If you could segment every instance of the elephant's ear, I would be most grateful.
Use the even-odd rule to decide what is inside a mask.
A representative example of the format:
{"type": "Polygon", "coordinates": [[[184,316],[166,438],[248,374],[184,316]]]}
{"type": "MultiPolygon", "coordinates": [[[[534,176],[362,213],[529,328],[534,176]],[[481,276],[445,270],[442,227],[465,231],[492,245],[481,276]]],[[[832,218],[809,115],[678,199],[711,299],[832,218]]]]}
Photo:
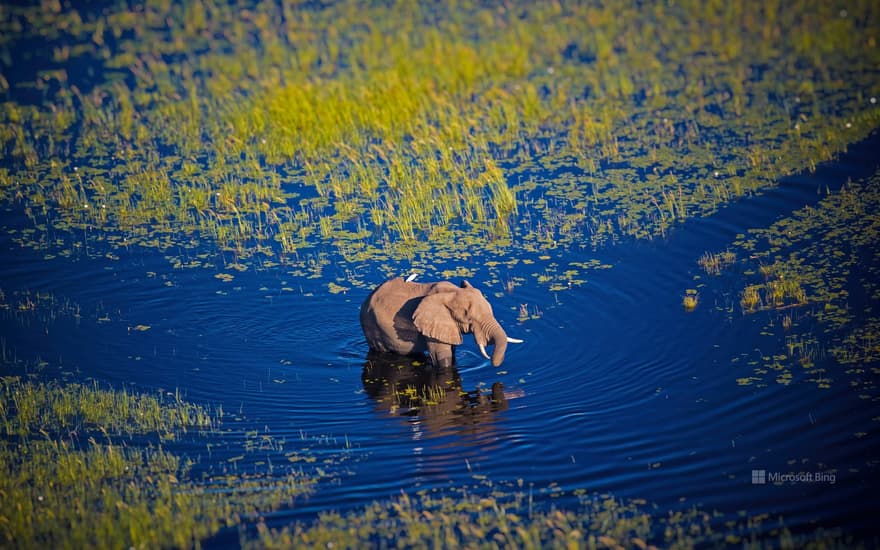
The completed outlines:
{"type": "Polygon", "coordinates": [[[425,296],[414,312],[413,317],[413,323],[420,333],[427,337],[447,344],[459,345],[463,342],[458,325],[453,318],[447,304],[450,294],[442,292],[425,296]]]}

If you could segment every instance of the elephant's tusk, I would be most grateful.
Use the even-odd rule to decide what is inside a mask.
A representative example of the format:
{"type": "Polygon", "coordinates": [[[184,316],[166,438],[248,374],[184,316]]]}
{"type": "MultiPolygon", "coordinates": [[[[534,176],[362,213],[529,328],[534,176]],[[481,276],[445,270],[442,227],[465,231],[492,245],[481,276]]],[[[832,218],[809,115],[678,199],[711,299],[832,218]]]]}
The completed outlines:
{"type": "Polygon", "coordinates": [[[520,344],[524,342],[522,339],[510,338],[512,337],[507,337],[507,342],[509,343],[520,344]]]}
{"type": "Polygon", "coordinates": [[[484,345],[480,344],[479,347],[480,351],[482,355],[485,359],[489,360],[491,359],[489,355],[487,353],[484,345]]]}

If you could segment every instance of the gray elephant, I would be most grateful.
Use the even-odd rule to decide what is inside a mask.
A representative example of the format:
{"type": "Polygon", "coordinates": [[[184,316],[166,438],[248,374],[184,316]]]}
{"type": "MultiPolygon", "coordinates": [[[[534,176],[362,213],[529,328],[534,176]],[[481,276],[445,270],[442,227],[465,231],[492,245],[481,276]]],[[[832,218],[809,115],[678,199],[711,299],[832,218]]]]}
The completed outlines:
{"type": "Polygon", "coordinates": [[[436,366],[451,366],[454,362],[454,348],[462,343],[462,334],[472,333],[482,355],[497,367],[503,362],[508,343],[521,343],[521,340],[509,338],[493,315],[492,308],[481,292],[465,281],[459,287],[449,282],[421,283],[410,282],[398,277],[388,280],[375,289],[361,306],[360,319],[364,334],[371,349],[375,351],[409,355],[427,352],[436,366]],[[486,351],[486,345],[495,345],[490,359],[486,351]]]}

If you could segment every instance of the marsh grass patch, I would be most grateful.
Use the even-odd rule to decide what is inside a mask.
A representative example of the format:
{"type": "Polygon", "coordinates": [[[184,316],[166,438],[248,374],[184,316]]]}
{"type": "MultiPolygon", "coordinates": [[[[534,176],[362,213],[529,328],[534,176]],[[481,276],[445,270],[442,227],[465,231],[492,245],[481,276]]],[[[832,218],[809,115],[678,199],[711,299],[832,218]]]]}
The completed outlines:
{"type": "MultiPolygon", "coordinates": [[[[300,468],[279,466],[258,468],[255,464],[246,472],[229,472],[221,475],[193,474],[198,462],[175,450],[173,441],[189,431],[196,440],[217,429],[223,413],[175,398],[166,398],[87,385],[43,382],[6,376],[0,380],[0,428],[5,436],[0,441],[0,540],[15,547],[191,547],[224,528],[233,528],[265,511],[291,505],[293,501],[311,491],[316,479],[300,468]]],[[[246,437],[242,456],[249,456],[265,448],[266,440],[246,437]]]]}
{"type": "Polygon", "coordinates": [[[178,393],[173,400],[165,397],[101,388],[96,382],[91,384],[76,384],[38,383],[14,377],[5,377],[0,380],[0,385],[4,406],[0,413],[0,425],[6,436],[22,436],[52,429],[51,434],[85,432],[98,432],[115,435],[129,435],[147,433],[159,433],[166,439],[173,439],[177,433],[184,433],[188,430],[210,431],[218,427],[222,413],[181,400],[178,393]]]}
{"type": "Polygon", "coordinates": [[[836,532],[819,530],[807,535],[792,533],[781,519],[758,515],[734,518],[693,508],[659,516],[652,514],[650,504],[640,499],[622,500],[607,494],[591,494],[580,489],[568,495],[557,486],[538,489],[519,480],[509,483],[498,483],[484,478],[479,487],[453,489],[448,491],[422,491],[414,495],[405,494],[383,501],[379,501],[350,513],[324,512],[313,524],[299,523],[284,528],[271,528],[264,523],[257,524],[257,539],[244,541],[245,548],[288,548],[293,546],[305,548],[419,547],[614,548],[685,548],[729,545],[830,548],[847,548],[858,544],[836,532]],[[570,497],[576,503],[569,507],[549,507],[536,504],[534,497],[539,493],[553,494],[555,498],[570,497]]]}
{"type": "Polygon", "coordinates": [[[799,1],[777,14],[755,4],[726,9],[696,1],[674,6],[521,4],[491,8],[467,2],[455,5],[334,3],[316,10],[287,4],[237,4],[200,0],[181,4],[153,4],[82,11],[62,5],[10,6],[0,26],[7,61],[23,79],[8,81],[0,112],[0,143],[6,159],[0,173],[0,195],[23,208],[39,232],[18,237],[19,244],[57,254],[86,254],[98,247],[115,252],[140,245],[165,251],[175,267],[288,264],[309,277],[324,260],[336,264],[453,262],[463,254],[525,258],[548,251],[595,246],[624,237],[652,238],[685,219],[711,214],[720,206],[773,185],[779,177],[827,160],[878,126],[877,83],[876,13],[867,1],[849,4],[846,18],[822,3],[799,1]],[[16,48],[23,43],[41,44],[27,64],[46,68],[28,72],[16,48]],[[90,66],[98,77],[83,81],[74,66],[90,66]],[[212,260],[187,258],[211,249],[212,260]]]}

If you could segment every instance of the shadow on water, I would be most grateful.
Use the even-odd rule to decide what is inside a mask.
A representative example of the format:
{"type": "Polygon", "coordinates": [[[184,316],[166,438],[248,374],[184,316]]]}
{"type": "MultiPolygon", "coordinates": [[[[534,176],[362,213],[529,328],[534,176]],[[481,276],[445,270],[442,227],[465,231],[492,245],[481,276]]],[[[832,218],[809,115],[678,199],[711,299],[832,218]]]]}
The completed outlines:
{"type": "Polygon", "coordinates": [[[835,161],[819,164],[813,172],[805,171],[780,178],[775,186],[762,191],[760,195],[740,200],[726,205],[710,217],[691,219],[673,229],[667,242],[678,249],[694,251],[698,256],[702,251],[695,248],[718,249],[725,247],[740,233],[753,228],[765,227],[807,205],[814,205],[828,194],[839,191],[847,182],[870,177],[878,168],[877,152],[880,148],[880,131],[874,131],[866,139],[850,145],[835,161]]]}
{"type": "Polygon", "coordinates": [[[414,438],[438,436],[456,432],[470,439],[492,433],[499,412],[508,410],[508,398],[518,397],[518,393],[505,392],[502,382],[493,382],[488,392],[479,387],[470,391],[464,390],[461,376],[456,366],[438,367],[428,364],[422,359],[370,352],[364,367],[361,378],[367,395],[373,400],[376,411],[384,415],[406,419],[414,431],[414,438]]]}

